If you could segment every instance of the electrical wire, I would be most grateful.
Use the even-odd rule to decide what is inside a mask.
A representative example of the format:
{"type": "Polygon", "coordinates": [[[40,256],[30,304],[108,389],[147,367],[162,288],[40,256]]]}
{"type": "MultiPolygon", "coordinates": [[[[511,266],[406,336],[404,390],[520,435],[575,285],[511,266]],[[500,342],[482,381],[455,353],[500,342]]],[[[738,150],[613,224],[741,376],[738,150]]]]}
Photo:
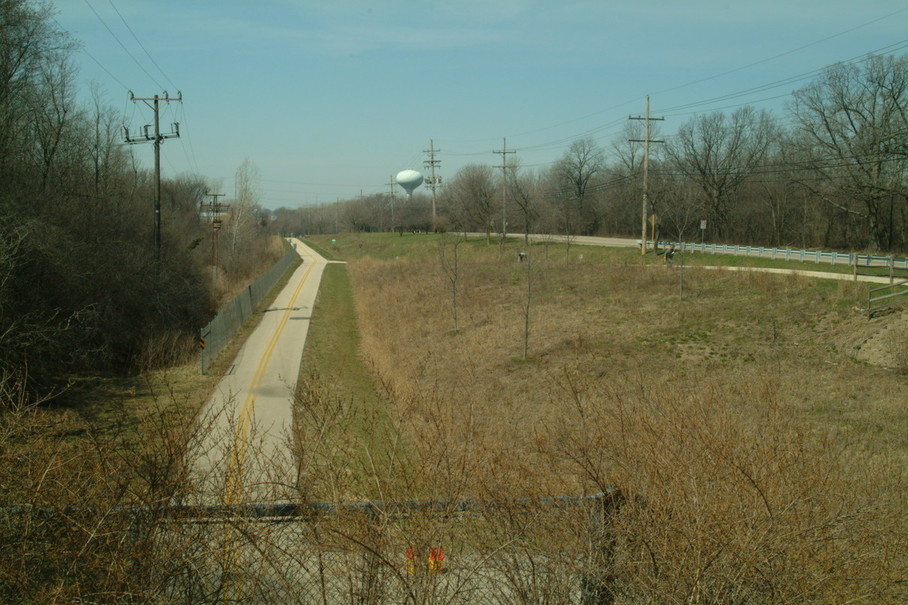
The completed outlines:
{"type": "Polygon", "coordinates": [[[88,6],[98,19],[120,46],[132,60],[151,80],[157,86],[163,90],[164,88],[145,68],[136,58],[108,25],[101,16],[90,3],[89,0],[83,0],[87,6],[88,6]]]}
{"type": "Polygon", "coordinates": [[[883,21],[901,13],[908,11],[908,7],[906,7],[851,28],[775,55],[770,57],[747,64],[743,66],[722,72],[709,77],[700,79],[659,91],[653,94],[662,94],[667,92],[671,92],[694,85],[699,84],[722,77],[793,54],[811,47],[853,32],[878,22],[883,21]]]}
{"type": "MultiPolygon", "coordinates": [[[[191,136],[192,130],[185,112],[185,106],[181,103],[181,115],[176,117],[171,107],[170,112],[173,118],[172,122],[179,122],[182,126],[180,140],[180,144],[187,163],[196,173],[200,173],[199,166],[191,136]]],[[[112,0],[108,0],[109,4],[148,59],[174,89],[178,89],[178,87],[153,57],[126,20],[112,0]]],[[[165,88],[144,67],[130,51],[88,0],[84,0],[95,16],[132,60],[160,89],[165,88]]],[[[109,76],[125,90],[130,91],[130,87],[125,84],[82,46],[81,50],[109,76]]],[[[62,26],[57,22],[62,31],[62,26]]],[[[128,112],[124,111],[124,116],[128,112]]]]}
{"type": "Polygon", "coordinates": [[[179,89],[163,70],[146,48],[135,33],[123,16],[114,4],[112,0],[107,0],[121,21],[130,33],[135,41],[139,46],[151,62],[158,70],[163,77],[169,82],[174,89],[179,89]]]}
{"type": "MultiPolygon", "coordinates": [[[[685,111],[764,92],[810,79],[828,69],[828,65],[810,71],[739,91],[671,107],[658,109],[658,113],[667,114],[663,117],[673,117],[702,113],[695,111],[685,111]]],[[[660,91],[657,94],[676,90],[734,73],[792,54],[892,17],[908,10],[904,8],[848,29],[801,46],[746,65],[705,78],[660,91]]],[[[624,117],[579,133],[546,142],[533,145],[515,147],[516,151],[543,150],[555,149],[562,145],[586,138],[623,122],[624,117]]],[[[874,55],[896,52],[908,47],[908,39],[904,39],[837,63],[853,63],[865,61],[874,55]]],[[[779,99],[789,96],[790,92],[739,104],[713,109],[715,111],[779,99]]],[[[453,157],[473,157],[486,155],[486,152],[465,152],[444,154],[453,157]]],[[[582,117],[563,122],[562,125],[605,113],[610,109],[604,109],[582,117]]],[[[523,134],[530,134],[550,129],[558,125],[534,130],[523,134]]],[[[611,109],[628,105],[624,103],[611,109]]]]}
{"type": "MultiPolygon", "coordinates": [[[[827,70],[830,66],[825,66],[810,71],[739,91],[707,99],[666,108],[660,108],[659,113],[667,113],[712,104],[774,89],[813,78],[827,70]]],[[[904,39],[878,49],[838,62],[838,64],[850,64],[864,62],[879,54],[896,52],[908,47],[908,39],[904,39]]]]}

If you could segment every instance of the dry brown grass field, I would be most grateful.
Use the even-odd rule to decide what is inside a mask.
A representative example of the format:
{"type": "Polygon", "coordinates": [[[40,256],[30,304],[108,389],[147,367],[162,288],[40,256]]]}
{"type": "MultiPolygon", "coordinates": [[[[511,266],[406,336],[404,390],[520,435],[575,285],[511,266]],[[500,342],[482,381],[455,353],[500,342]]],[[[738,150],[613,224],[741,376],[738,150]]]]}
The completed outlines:
{"type": "MultiPolygon", "coordinates": [[[[614,521],[614,575],[620,579],[619,602],[902,602],[908,597],[906,475],[908,456],[908,382],[903,367],[880,367],[857,359],[857,347],[899,314],[870,323],[861,309],[864,287],[853,283],[754,273],[737,273],[664,266],[633,251],[572,247],[570,259],[560,247],[531,246],[527,263],[516,260],[521,244],[457,243],[455,236],[347,236],[331,252],[347,260],[361,337],[360,356],[372,373],[400,442],[382,456],[396,461],[381,490],[366,497],[485,498],[593,493],[616,487],[625,501],[614,521]]],[[[903,338],[888,338],[892,349],[908,346],[903,338]]]]}

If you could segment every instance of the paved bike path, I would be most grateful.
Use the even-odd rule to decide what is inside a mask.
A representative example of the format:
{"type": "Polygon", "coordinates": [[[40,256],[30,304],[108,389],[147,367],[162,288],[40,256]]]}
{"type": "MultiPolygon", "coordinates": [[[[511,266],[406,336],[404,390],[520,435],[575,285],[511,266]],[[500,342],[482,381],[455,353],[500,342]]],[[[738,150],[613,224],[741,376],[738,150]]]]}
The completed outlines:
{"type": "Polygon", "coordinates": [[[322,274],[329,261],[297,239],[290,239],[303,261],[264,314],[256,329],[251,333],[200,415],[198,442],[189,454],[193,478],[199,482],[199,495],[205,504],[283,501],[296,480],[292,451],[293,396],[301,364],[303,351],[322,274]]]}

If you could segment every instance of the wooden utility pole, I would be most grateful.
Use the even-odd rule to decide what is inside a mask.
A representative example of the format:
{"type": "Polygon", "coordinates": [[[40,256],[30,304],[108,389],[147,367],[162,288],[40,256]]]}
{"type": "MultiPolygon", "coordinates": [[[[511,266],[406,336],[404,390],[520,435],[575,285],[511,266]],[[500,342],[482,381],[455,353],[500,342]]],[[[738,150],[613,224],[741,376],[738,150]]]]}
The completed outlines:
{"type": "Polygon", "coordinates": [[[436,167],[440,165],[440,160],[435,160],[435,154],[441,151],[434,148],[434,144],[432,139],[430,139],[430,145],[428,150],[423,151],[429,154],[429,159],[423,162],[425,168],[429,169],[431,175],[425,180],[432,192],[432,231],[437,232],[436,197],[436,188],[441,182],[441,177],[436,175],[436,167]]]}
{"type": "Polygon", "coordinates": [[[501,241],[502,245],[506,237],[507,227],[506,216],[507,194],[507,154],[516,154],[516,150],[508,151],[506,145],[506,138],[503,138],[503,143],[502,150],[495,151],[494,149],[492,153],[499,154],[502,156],[502,165],[497,167],[502,168],[502,218],[501,241]]]}
{"type": "Polygon", "coordinates": [[[643,193],[642,206],[641,229],[641,254],[645,255],[647,247],[646,245],[647,239],[646,226],[648,214],[648,177],[649,155],[649,146],[650,142],[661,143],[665,141],[650,139],[650,120],[664,120],[664,118],[650,118],[650,109],[649,96],[646,96],[645,114],[644,118],[631,116],[628,119],[637,120],[644,120],[644,139],[629,139],[629,142],[644,142],[643,181],[643,193]]]}
{"type": "Polygon", "coordinates": [[[155,192],[154,205],[154,237],[156,270],[160,270],[161,226],[161,189],[160,166],[160,145],[166,138],[176,138],[180,137],[179,128],[179,123],[173,123],[173,132],[162,135],[160,131],[159,112],[159,102],[182,102],[182,95],[179,91],[176,98],[170,98],[166,90],[162,96],[156,95],[150,98],[138,98],[130,91],[130,98],[133,102],[142,101],[152,108],[154,115],[154,135],[149,134],[149,125],[145,125],[143,129],[143,139],[134,139],[130,137],[128,128],[124,127],[125,133],[125,141],[128,145],[153,141],[154,147],[155,192]]]}
{"type": "Polygon", "coordinates": [[[391,218],[391,228],[393,233],[396,229],[394,217],[395,193],[395,182],[394,175],[391,175],[389,183],[390,189],[391,218]]]}
{"type": "Polygon", "coordinates": [[[222,224],[220,216],[227,206],[218,200],[219,197],[223,197],[227,194],[221,193],[205,193],[212,198],[209,203],[203,205],[203,209],[207,210],[212,230],[212,272],[213,286],[217,285],[219,258],[218,249],[218,237],[222,224]]]}

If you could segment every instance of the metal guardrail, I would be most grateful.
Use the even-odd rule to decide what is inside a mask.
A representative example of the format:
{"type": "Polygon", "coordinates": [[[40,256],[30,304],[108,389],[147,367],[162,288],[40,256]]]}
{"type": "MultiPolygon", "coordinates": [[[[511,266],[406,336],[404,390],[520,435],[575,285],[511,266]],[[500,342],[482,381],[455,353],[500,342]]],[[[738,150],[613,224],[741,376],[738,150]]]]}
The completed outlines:
{"type": "Polygon", "coordinates": [[[288,268],[299,256],[295,250],[290,250],[265,273],[244,289],[242,293],[219,309],[216,315],[200,332],[199,340],[201,373],[205,374],[217,356],[227,345],[240,328],[249,318],[264,298],[285,273],[288,268]]]}
{"type": "Polygon", "coordinates": [[[857,280],[858,276],[870,276],[889,280],[889,284],[869,288],[867,306],[868,318],[872,318],[874,314],[884,309],[908,302],[908,257],[900,257],[893,255],[875,255],[863,253],[852,253],[787,249],[715,244],[694,244],[679,242],[660,242],[660,246],[674,245],[682,251],[776,259],[780,260],[835,264],[846,264],[852,267],[854,279],[857,280]]]}
{"type": "Polygon", "coordinates": [[[884,267],[896,269],[908,269],[908,257],[901,257],[893,255],[876,255],[863,253],[763,247],[721,244],[689,243],[685,242],[659,241],[659,246],[664,247],[673,244],[684,252],[695,252],[707,254],[720,254],[737,256],[767,258],[775,260],[806,262],[812,262],[816,264],[842,264],[851,266],[874,267],[884,267]]]}

